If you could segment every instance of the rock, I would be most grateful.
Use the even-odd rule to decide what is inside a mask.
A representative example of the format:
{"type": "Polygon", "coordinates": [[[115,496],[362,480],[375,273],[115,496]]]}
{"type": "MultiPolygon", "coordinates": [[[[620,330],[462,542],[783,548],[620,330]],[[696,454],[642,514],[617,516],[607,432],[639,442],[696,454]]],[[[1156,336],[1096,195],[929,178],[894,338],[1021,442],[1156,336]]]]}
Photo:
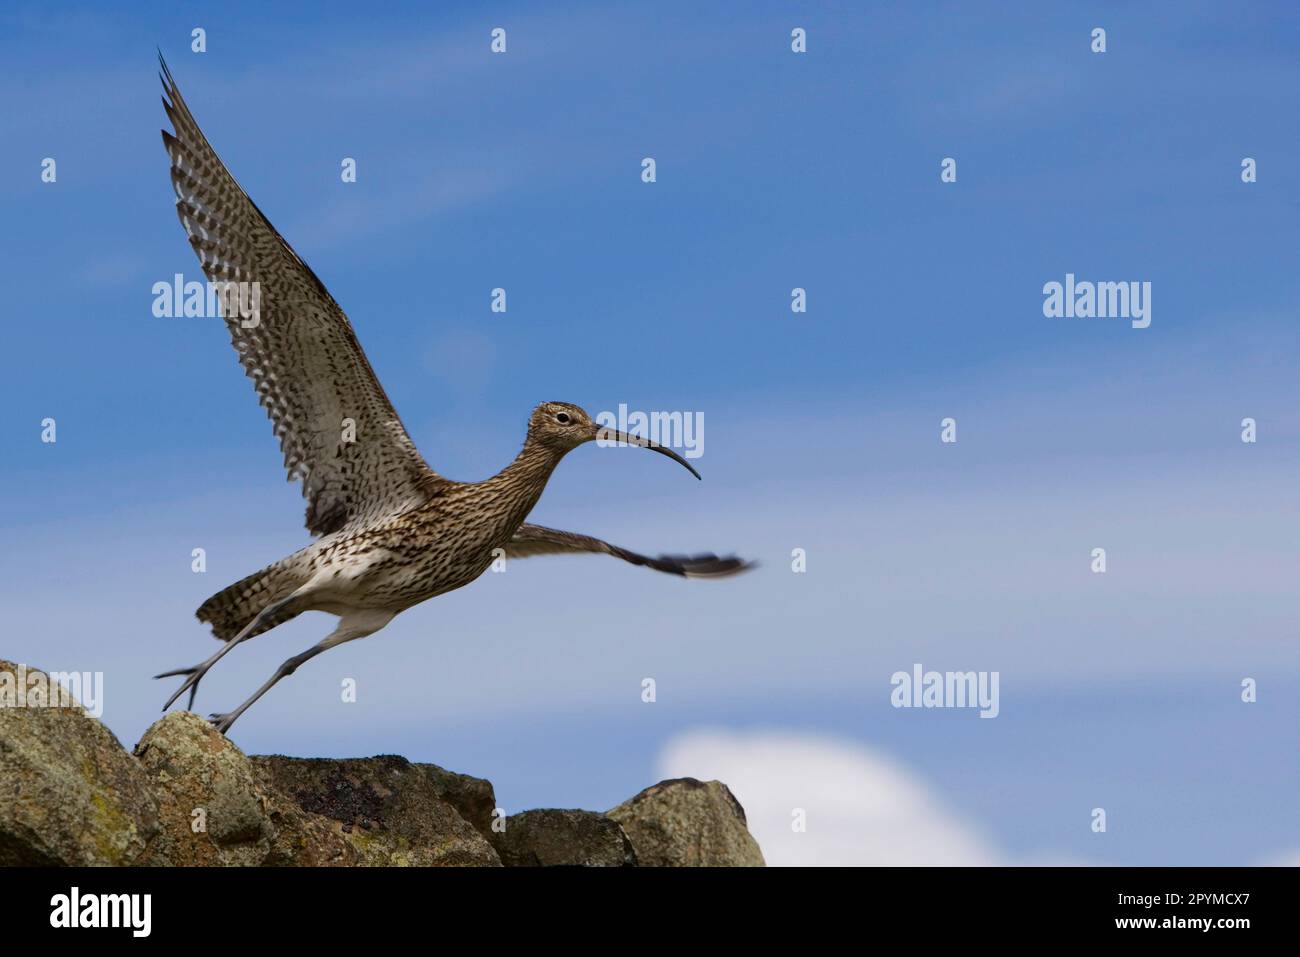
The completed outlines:
{"type": "Polygon", "coordinates": [[[539,809],[512,815],[506,819],[504,831],[492,835],[504,866],[636,866],[637,860],[633,846],[619,824],[605,816],[594,812],[578,810],[539,809]]]}
{"type": "Polygon", "coordinates": [[[462,818],[473,826],[478,832],[491,842],[493,814],[497,808],[493,785],[486,780],[450,771],[433,764],[412,764],[429,778],[440,797],[455,808],[462,818]]]}
{"type": "Polygon", "coordinates": [[[261,757],[249,758],[199,715],[173,711],[148,730],[134,752],[155,780],[164,829],[161,851],[174,864],[207,866],[256,865],[339,866],[374,864],[497,863],[495,854],[457,814],[447,794],[471,808],[484,799],[494,805],[490,784],[432,766],[416,767],[397,757],[340,761],[261,757]],[[196,833],[191,825],[200,811],[206,828],[196,833]]]}
{"type": "Polygon", "coordinates": [[[163,831],[159,846],[164,856],[176,865],[257,865],[267,856],[274,833],[246,756],[207,722],[192,712],[171,712],[148,728],[133,752],[152,779],[163,831]]]}
{"type": "Polygon", "coordinates": [[[749,832],[743,808],[725,785],[716,781],[702,782],[693,778],[662,780],[607,813],[610,818],[620,823],[631,841],[641,866],[764,866],[765,862],[757,843],[749,832]]]}
{"type": "Polygon", "coordinates": [[[191,712],[171,712],[150,727],[135,748],[135,755],[152,778],[163,830],[158,850],[170,863],[187,866],[245,866],[295,864],[314,866],[355,864],[360,856],[329,822],[313,819],[284,797],[263,787],[257,780],[249,757],[205,720],[191,712]]]}
{"type": "Polygon", "coordinates": [[[304,812],[330,819],[359,855],[360,865],[399,865],[500,866],[497,853],[482,835],[443,797],[447,782],[439,783],[425,770],[396,755],[359,759],[306,759],[277,756],[256,756],[251,759],[258,781],[267,789],[286,796],[304,812]]]}
{"type": "Polygon", "coordinates": [[[267,857],[263,862],[267,866],[356,866],[363,863],[361,854],[335,821],[303,811],[296,803],[277,792],[269,792],[268,815],[275,832],[274,840],[267,857]]]}
{"type": "Polygon", "coordinates": [[[36,687],[50,687],[46,673],[0,661],[0,866],[27,865],[123,865],[156,863],[153,846],[160,833],[157,807],[146,773],[102,724],[75,703],[62,707],[39,706],[29,695],[36,687]],[[28,703],[19,707],[20,690],[28,703]]]}

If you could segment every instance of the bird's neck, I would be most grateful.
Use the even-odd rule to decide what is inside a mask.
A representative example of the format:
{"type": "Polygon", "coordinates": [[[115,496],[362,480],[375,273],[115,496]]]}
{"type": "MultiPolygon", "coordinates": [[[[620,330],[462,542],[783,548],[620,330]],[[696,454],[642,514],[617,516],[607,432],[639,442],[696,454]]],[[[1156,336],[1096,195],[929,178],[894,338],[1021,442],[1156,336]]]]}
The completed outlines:
{"type": "Polygon", "coordinates": [[[493,495],[507,504],[507,523],[511,524],[510,533],[525,519],[541,495],[555,467],[563,456],[564,452],[534,441],[530,437],[516,458],[498,474],[484,483],[493,495]]]}

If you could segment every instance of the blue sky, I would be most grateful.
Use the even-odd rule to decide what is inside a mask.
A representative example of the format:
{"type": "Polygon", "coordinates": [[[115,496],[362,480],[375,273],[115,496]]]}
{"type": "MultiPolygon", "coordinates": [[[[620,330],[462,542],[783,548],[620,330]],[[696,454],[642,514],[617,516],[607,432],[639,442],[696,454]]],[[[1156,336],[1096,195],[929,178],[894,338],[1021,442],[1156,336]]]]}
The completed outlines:
{"type": "MultiPolygon", "coordinates": [[[[419,448],[442,475],[477,481],[508,463],[538,400],[704,414],[701,484],[654,456],[586,446],[562,463],[534,517],[646,551],[740,550],[763,567],[734,582],[682,582],[598,558],[532,560],[404,613],[381,633],[315,660],[253,707],[231,734],[246,751],[317,755],[400,753],[492,779],[503,807],[613,805],[664,773],[731,774],[771,858],[827,861],[856,834],[865,861],[934,860],[960,842],[971,860],[1244,865],[1297,855],[1298,543],[1297,217],[1300,11],[1202,4],[1068,5],[657,4],[653,6],[389,3],[358,14],[303,5],[17,5],[0,12],[0,200],[4,213],[6,374],[0,380],[6,510],[0,588],[9,617],[0,656],[56,670],[104,671],[107,724],[131,745],[171,690],[148,676],[204,658],[215,648],[192,610],[213,591],[307,543],[298,488],[284,483],[276,444],[217,322],[152,316],[152,283],[200,274],[172,209],[154,56],[160,46],[205,132],[236,177],[342,304],[419,448]],[[889,675],[913,665],[1001,672],[1001,716],[890,708],[889,675]],[[1152,283],[1152,323],[1044,318],[1042,285],[1066,277],[1152,283]],[[785,792],[764,791],[765,775],[808,781],[809,855],[790,839],[785,792]],[[872,817],[867,796],[913,787],[930,811],[872,817]],[[882,830],[916,837],[888,850],[870,844],[882,830]],[[509,313],[489,312],[490,289],[507,288],[509,313]],[[1259,681],[1258,703],[1237,700],[1243,676],[1259,681]],[[508,53],[489,53],[489,31],[507,29],[508,53]],[[940,444],[939,421],[957,419],[958,443],[940,444]],[[790,313],[794,286],[808,289],[808,313],[790,313]],[[808,29],[808,53],[789,51],[794,26],[808,29]],[[339,702],[341,679],[358,680],[358,702],[339,702]],[[358,182],[340,182],[342,157],[357,158],[358,182]],[[1240,442],[1242,418],[1258,420],[1259,442],[1240,442]],[[1241,158],[1257,159],[1258,183],[1240,181],[1241,158]],[[807,573],[790,572],[790,549],[807,549],[807,573]],[[207,29],[207,53],[189,52],[193,27],[207,29]],[[957,183],[940,183],[942,158],[957,159],[957,183]],[[1109,553],[1105,576],[1088,570],[1096,546],[1109,553]],[[1108,809],[1107,834],[1088,828],[1096,806],[1108,809]],[[1107,29],[1107,53],[1088,50],[1095,26],[1107,29]],[[57,444],[39,441],[45,417],[58,420],[57,444]],[[58,160],[57,183],[39,179],[44,156],[58,160]],[[640,182],[644,156],[656,158],[658,182],[640,182]],[[194,547],[208,553],[206,574],[189,570],[194,547]],[[645,676],[659,685],[654,705],[639,698],[645,676]]],[[[332,625],[314,612],[234,652],[204,681],[197,707],[225,711],[332,625]]]]}

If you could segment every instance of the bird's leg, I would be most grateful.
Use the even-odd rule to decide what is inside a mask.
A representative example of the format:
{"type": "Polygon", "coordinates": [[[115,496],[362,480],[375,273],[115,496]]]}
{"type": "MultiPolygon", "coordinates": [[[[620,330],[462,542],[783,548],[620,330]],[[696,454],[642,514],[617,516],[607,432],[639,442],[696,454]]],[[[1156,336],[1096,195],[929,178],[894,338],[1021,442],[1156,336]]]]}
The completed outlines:
{"type": "Polygon", "coordinates": [[[337,645],[370,635],[384,627],[396,613],[377,610],[366,610],[347,613],[332,633],[316,645],[282,663],[267,681],[234,711],[224,714],[212,714],[209,719],[223,735],[244,712],[281,679],[294,673],[299,666],[319,654],[337,645]]]}
{"type": "Polygon", "coordinates": [[[162,710],[166,711],[187,688],[191,693],[185,710],[192,710],[199,683],[209,670],[226,654],[260,627],[286,607],[297,595],[296,591],[295,594],[264,607],[243,629],[225,643],[215,654],[196,666],[166,672],[153,676],[157,679],[173,676],[186,675],[187,679],[171,696],[164,705],[162,710]]]}

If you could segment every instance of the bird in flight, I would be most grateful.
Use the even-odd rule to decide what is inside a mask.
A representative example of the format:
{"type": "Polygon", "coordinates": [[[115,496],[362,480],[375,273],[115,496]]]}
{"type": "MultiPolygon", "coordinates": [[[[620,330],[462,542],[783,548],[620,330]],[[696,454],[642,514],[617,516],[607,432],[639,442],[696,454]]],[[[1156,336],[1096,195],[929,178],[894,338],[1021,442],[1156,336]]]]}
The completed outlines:
{"type": "Polygon", "coordinates": [[[337,628],[315,646],[285,661],[240,707],[210,718],[223,734],[261,695],[308,660],[337,645],[376,633],[406,608],[473,582],[498,558],[595,552],[686,578],[725,578],[751,566],[740,558],[709,555],[649,557],[588,536],[542,527],[525,521],[563,455],[595,439],[652,449],[699,473],[677,453],[647,439],[597,425],[583,409],[564,402],[543,402],[532,411],[522,451],[500,473],[480,483],[462,483],[439,476],[421,458],[363,351],[347,317],[324,286],[236,182],[201,131],[160,54],[163,105],[175,131],[162,131],[180,220],[211,284],[255,284],[261,294],[255,322],[224,310],[231,341],[280,442],[290,480],[301,480],[306,504],[306,527],[317,541],[212,595],[195,612],[223,646],[201,664],[156,676],[186,676],[163,710],[188,689],[190,708],[203,675],[234,647],[312,609],[339,616],[337,628]]]}

